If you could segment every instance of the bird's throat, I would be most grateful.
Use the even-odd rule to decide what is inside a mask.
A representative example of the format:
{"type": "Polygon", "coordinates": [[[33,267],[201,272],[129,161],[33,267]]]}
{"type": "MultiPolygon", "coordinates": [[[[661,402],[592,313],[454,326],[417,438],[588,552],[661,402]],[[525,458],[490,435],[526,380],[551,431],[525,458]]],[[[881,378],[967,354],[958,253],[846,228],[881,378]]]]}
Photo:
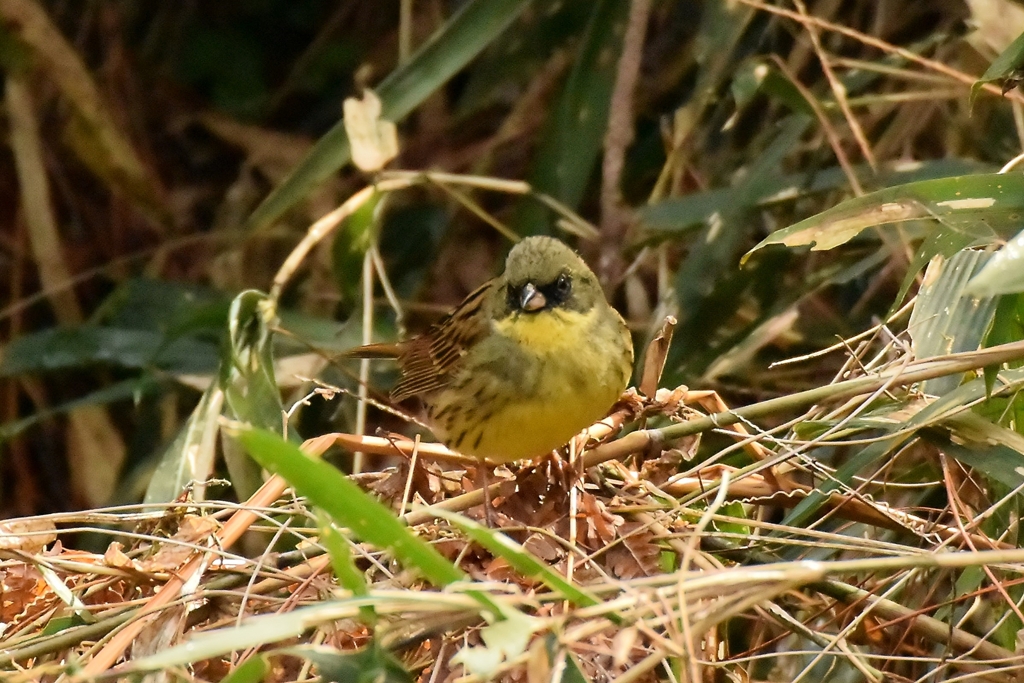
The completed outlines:
{"type": "Polygon", "coordinates": [[[496,322],[495,327],[498,333],[519,343],[523,349],[539,356],[570,352],[587,343],[598,311],[594,308],[584,313],[559,308],[546,310],[531,314],[514,314],[496,322]]]}

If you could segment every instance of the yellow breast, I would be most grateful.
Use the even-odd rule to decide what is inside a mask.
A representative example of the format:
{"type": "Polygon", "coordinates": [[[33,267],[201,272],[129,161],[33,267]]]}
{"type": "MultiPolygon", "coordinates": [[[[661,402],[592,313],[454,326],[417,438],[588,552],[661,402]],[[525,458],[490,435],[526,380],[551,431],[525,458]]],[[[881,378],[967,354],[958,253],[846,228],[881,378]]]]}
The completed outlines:
{"type": "Polygon", "coordinates": [[[583,313],[561,309],[546,311],[539,314],[513,316],[494,323],[493,333],[513,342],[517,355],[517,372],[529,377],[529,381],[515,382],[496,373],[477,370],[462,386],[442,393],[436,402],[446,415],[456,416],[437,434],[456,450],[502,463],[543,455],[563,445],[583,429],[605,416],[625,388],[631,373],[632,347],[625,325],[611,308],[583,313]]]}

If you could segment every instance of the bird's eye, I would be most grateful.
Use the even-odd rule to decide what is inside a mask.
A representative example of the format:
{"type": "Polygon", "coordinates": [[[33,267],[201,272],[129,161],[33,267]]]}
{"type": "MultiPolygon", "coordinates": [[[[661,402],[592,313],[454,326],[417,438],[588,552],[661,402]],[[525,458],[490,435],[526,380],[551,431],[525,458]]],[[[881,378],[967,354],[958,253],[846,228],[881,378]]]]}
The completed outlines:
{"type": "Polygon", "coordinates": [[[566,274],[561,274],[558,278],[555,283],[556,288],[559,293],[564,295],[568,293],[571,288],[571,281],[570,277],[566,274]]]}
{"type": "Polygon", "coordinates": [[[506,297],[509,308],[513,310],[519,308],[519,293],[517,288],[510,284],[507,286],[506,297]]]}

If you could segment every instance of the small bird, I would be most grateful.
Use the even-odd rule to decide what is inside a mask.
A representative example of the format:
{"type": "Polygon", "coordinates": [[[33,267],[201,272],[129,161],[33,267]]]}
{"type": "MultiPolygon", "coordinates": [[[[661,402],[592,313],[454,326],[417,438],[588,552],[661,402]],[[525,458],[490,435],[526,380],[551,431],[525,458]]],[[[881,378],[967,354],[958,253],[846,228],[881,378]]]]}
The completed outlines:
{"type": "Polygon", "coordinates": [[[606,414],[625,389],[632,373],[633,344],[625,321],[607,301],[595,274],[573,250],[557,239],[537,235],[518,242],[509,253],[503,274],[476,289],[453,311],[421,335],[395,344],[373,344],[352,350],[350,357],[397,358],[403,376],[390,394],[395,403],[417,395],[425,405],[428,423],[437,437],[455,451],[502,464],[548,454],[606,414]]]}

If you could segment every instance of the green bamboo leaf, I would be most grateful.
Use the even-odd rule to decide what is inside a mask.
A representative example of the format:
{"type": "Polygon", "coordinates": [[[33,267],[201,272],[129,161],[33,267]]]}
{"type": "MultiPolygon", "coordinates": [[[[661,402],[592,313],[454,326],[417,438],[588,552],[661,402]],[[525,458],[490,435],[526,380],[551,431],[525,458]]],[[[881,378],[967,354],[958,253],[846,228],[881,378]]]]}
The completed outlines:
{"type": "MultiPolygon", "coordinates": [[[[261,292],[250,290],[238,295],[232,303],[228,318],[228,341],[217,382],[224,395],[224,415],[230,419],[282,433],[284,409],[275,375],[272,325],[277,323],[276,317],[268,320],[265,308],[267,296],[261,292]]],[[[230,479],[240,499],[249,498],[262,484],[262,475],[257,464],[238,449],[231,439],[222,439],[223,452],[230,479]]],[[[298,440],[296,433],[292,429],[288,433],[293,440],[298,440]]]]}
{"type": "Polygon", "coordinates": [[[190,416],[162,456],[149,482],[144,498],[145,503],[164,503],[174,501],[190,482],[207,479],[212,470],[216,449],[216,440],[219,428],[219,421],[223,407],[223,393],[217,383],[211,383],[190,416]]]}
{"type": "Polygon", "coordinates": [[[1024,33],[1022,33],[995,59],[986,71],[972,86],[969,100],[972,105],[985,84],[995,82],[1001,84],[1004,93],[1016,86],[1021,79],[1022,71],[1024,67],[1024,33]]]}
{"type": "MultiPolygon", "coordinates": [[[[748,235],[754,224],[747,219],[749,209],[763,193],[765,185],[775,174],[779,166],[798,144],[813,121],[810,117],[797,114],[787,117],[780,127],[779,133],[750,166],[738,188],[739,192],[735,203],[727,207],[703,229],[701,237],[693,241],[690,250],[675,276],[675,283],[679,309],[682,313],[695,311],[711,292],[716,281],[726,272],[735,270],[735,258],[742,240],[748,235]]],[[[681,327],[686,327],[689,323],[700,324],[693,318],[681,313],[681,327]]]]}
{"type": "Polygon", "coordinates": [[[1024,230],[1014,237],[995,253],[993,257],[968,285],[966,292],[979,297],[990,297],[1005,294],[1017,293],[1024,291],[1024,230]]]}
{"type": "Polygon", "coordinates": [[[526,88],[544,67],[550,67],[551,56],[564,47],[567,39],[572,40],[586,24],[591,12],[590,4],[582,2],[549,3],[543,12],[525,12],[512,30],[506,31],[492,43],[474,64],[459,98],[455,115],[457,120],[466,121],[488,107],[506,102],[509,87],[526,88]]]}
{"type": "Polygon", "coordinates": [[[265,430],[250,428],[237,428],[233,430],[236,437],[262,466],[286,479],[300,495],[306,496],[314,505],[322,509],[338,524],[348,528],[359,538],[380,548],[388,550],[407,567],[415,567],[430,581],[440,587],[465,579],[465,575],[430,545],[411,532],[388,508],[366,493],[331,465],[308,456],[296,446],[265,430]]]}
{"type": "MultiPolygon", "coordinates": [[[[207,389],[190,417],[162,457],[145,495],[146,503],[173,501],[189,482],[206,480],[212,474],[221,415],[226,414],[231,419],[283,431],[282,406],[273,370],[272,334],[264,314],[265,293],[249,290],[239,294],[231,304],[228,317],[228,332],[217,378],[207,389]]],[[[236,457],[229,447],[225,451],[232,480],[238,488],[241,497],[251,494],[260,483],[258,472],[250,460],[236,457]]]]}
{"type": "Polygon", "coordinates": [[[170,339],[164,334],[157,331],[88,325],[76,327],[46,329],[18,337],[7,346],[0,369],[0,377],[107,365],[126,368],[157,368],[171,373],[192,374],[210,373],[217,365],[217,347],[215,343],[193,337],[170,339]]]}
{"type": "Polygon", "coordinates": [[[277,319],[268,319],[265,309],[267,295],[252,289],[239,294],[232,303],[228,318],[228,338],[226,354],[222,361],[218,381],[224,391],[228,418],[281,432],[283,408],[274,372],[273,335],[271,328],[277,319]]]}
{"type": "Polygon", "coordinates": [[[946,420],[943,424],[957,439],[932,439],[944,452],[1011,490],[1024,486],[1024,436],[1012,430],[997,425],[980,415],[967,411],[946,420]]]}
{"type": "Polygon", "coordinates": [[[877,191],[848,201],[787,228],[774,232],[744,256],[744,261],[755,251],[773,244],[783,244],[789,247],[810,245],[812,250],[827,250],[846,243],[867,228],[918,220],[936,221],[949,229],[970,237],[972,243],[981,243],[1009,230],[1016,232],[1024,215],[1024,175],[995,173],[928,180],[877,191]]]}
{"type": "MultiPolygon", "coordinates": [[[[929,264],[907,328],[912,340],[914,357],[921,359],[978,349],[992,322],[997,300],[990,297],[979,299],[965,292],[972,277],[984,267],[990,255],[983,252],[968,250],[955,254],[950,260],[936,259],[929,264]]],[[[923,392],[940,397],[956,388],[961,382],[961,376],[948,376],[928,380],[922,384],[923,392]]]]}
{"type": "MultiPolygon", "coordinates": [[[[653,231],[675,232],[697,228],[717,213],[722,213],[734,207],[752,209],[780,204],[847,187],[849,180],[844,170],[836,166],[819,170],[781,175],[774,172],[767,174],[756,188],[757,192],[751,192],[747,184],[740,184],[734,187],[720,188],[667,199],[637,209],[638,220],[646,228],[653,231]]],[[[963,159],[942,159],[920,163],[884,165],[872,180],[880,188],[925,180],[990,171],[992,167],[963,159]]],[[[871,175],[868,165],[858,165],[853,168],[859,178],[871,175]]]]}
{"type": "MultiPolygon", "coordinates": [[[[409,62],[398,68],[376,86],[375,91],[382,101],[382,118],[398,122],[464,67],[507,28],[528,4],[530,0],[470,0],[412,56],[409,62]]],[[[256,209],[246,223],[251,228],[259,228],[267,225],[309,194],[313,188],[349,161],[351,151],[343,123],[339,121],[320,140],[284,181],[256,209]]]]}
{"type": "MultiPolygon", "coordinates": [[[[1024,293],[1005,295],[999,297],[992,323],[985,338],[984,347],[991,347],[1024,339],[1024,293]]],[[[1024,429],[1024,396],[1013,399],[1013,408],[1010,412],[1020,429],[1024,429]]],[[[993,386],[1001,366],[996,365],[985,368],[985,376],[989,389],[993,386]]],[[[1020,367],[1021,363],[1010,363],[1009,367],[1020,367]]]]}
{"type": "Polygon", "coordinates": [[[58,415],[65,414],[78,408],[132,400],[137,401],[145,396],[157,393],[161,388],[161,384],[154,378],[148,375],[138,379],[124,380],[90,393],[82,397],[39,410],[23,418],[0,425],[0,444],[38,423],[58,415]]]}
{"type": "Polygon", "coordinates": [[[484,547],[495,556],[504,558],[511,567],[524,576],[539,580],[568,600],[580,606],[593,606],[599,604],[599,600],[595,596],[561,576],[545,563],[538,559],[522,546],[499,531],[489,529],[459,514],[438,509],[436,514],[461,530],[468,538],[484,547]]]}

